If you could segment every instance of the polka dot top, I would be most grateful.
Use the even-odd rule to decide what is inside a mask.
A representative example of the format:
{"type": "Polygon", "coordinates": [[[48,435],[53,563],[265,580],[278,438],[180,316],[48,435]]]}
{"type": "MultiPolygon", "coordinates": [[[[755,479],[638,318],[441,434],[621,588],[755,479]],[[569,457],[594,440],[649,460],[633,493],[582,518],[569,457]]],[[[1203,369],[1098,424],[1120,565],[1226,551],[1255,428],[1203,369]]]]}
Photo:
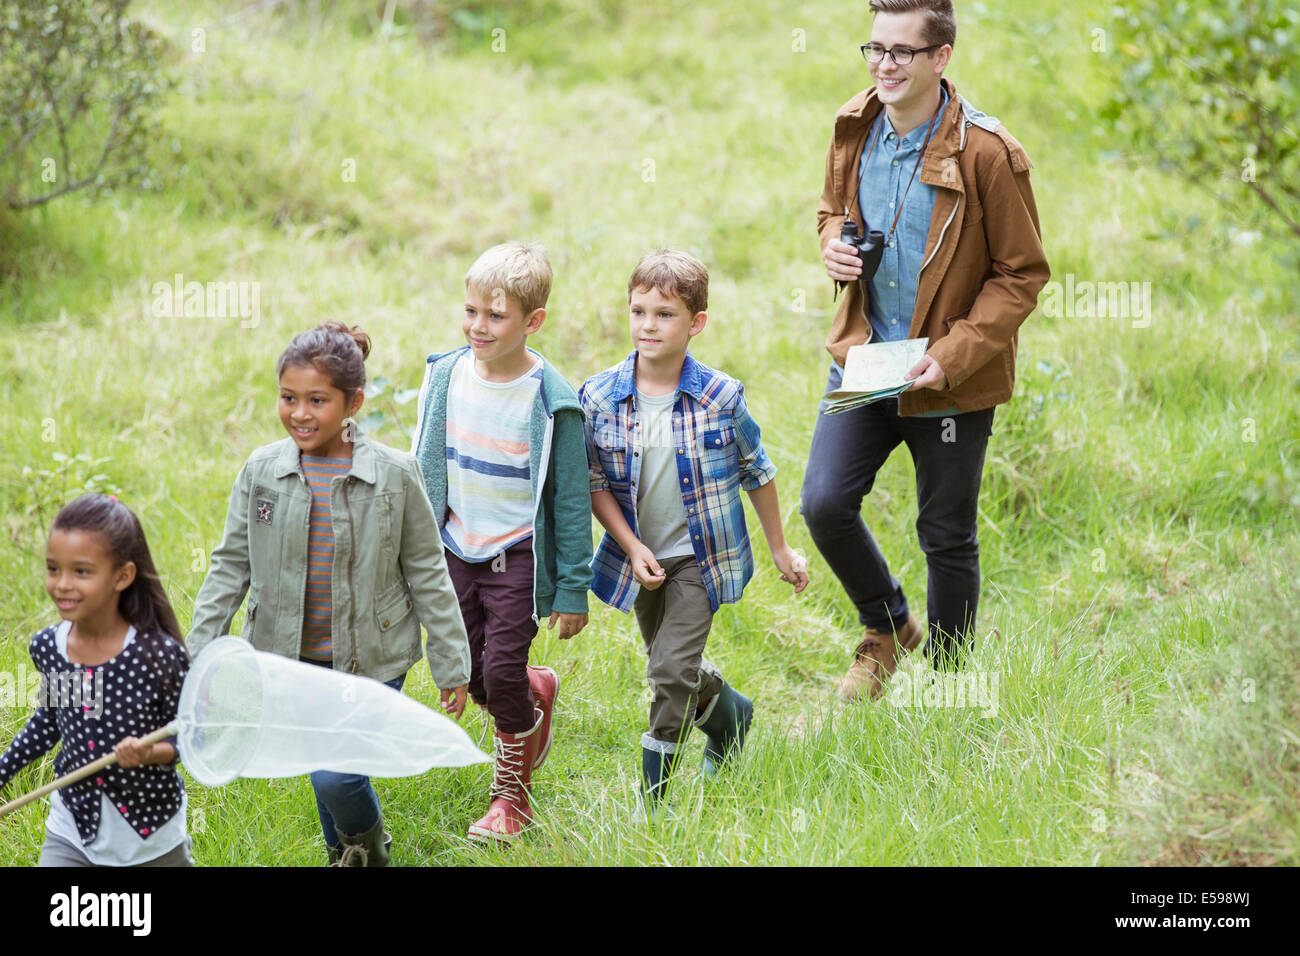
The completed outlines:
{"type": "MultiPolygon", "coordinates": [[[[28,651],[42,678],[43,692],[37,709],[0,759],[0,788],[20,770],[48,753],[56,743],[62,743],[54,764],[56,776],[67,774],[110,753],[125,736],[142,737],[166,725],[176,717],[182,681],[191,664],[187,650],[173,639],[138,638],[114,658],[95,667],[72,663],[58,652],[55,625],[36,634],[28,651]],[[103,709],[84,706],[82,700],[62,707],[43,690],[48,687],[67,687],[79,675],[88,687],[98,683],[102,671],[103,709]]],[[[103,795],[143,840],[173,817],[181,806],[182,781],[174,763],[125,768],[115,764],[90,777],[61,789],[62,799],[74,816],[83,845],[91,843],[98,833],[103,795]]]]}

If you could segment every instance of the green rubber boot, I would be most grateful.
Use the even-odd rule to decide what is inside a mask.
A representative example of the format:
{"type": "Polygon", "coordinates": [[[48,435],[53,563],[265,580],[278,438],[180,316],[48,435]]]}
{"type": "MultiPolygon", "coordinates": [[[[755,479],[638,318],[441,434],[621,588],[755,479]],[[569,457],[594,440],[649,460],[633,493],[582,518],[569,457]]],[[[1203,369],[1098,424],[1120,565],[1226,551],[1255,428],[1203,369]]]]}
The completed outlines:
{"type": "Polygon", "coordinates": [[[347,834],[335,827],[341,843],[340,847],[329,849],[330,865],[344,867],[388,867],[390,858],[389,848],[393,839],[384,830],[382,817],[370,830],[360,834],[347,834]]]}
{"type": "Polygon", "coordinates": [[[640,795],[640,806],[636,821],[658,823],[663,812],[663,802],[667,788],[678,758],[677,751],[670,752],[643,746],[642,753],[642,775],[640,795]]]}
{"type": "Polygon", "coordinates": [[[741,749],[754,713],[752,701],[738,692],[724,681],[722,689],[709,703],[702,715],[694,721],[694,726],[704,732],[707,738],[703,767],[704,775],[711,778],[719,772],[725,761],[741,749]]]}

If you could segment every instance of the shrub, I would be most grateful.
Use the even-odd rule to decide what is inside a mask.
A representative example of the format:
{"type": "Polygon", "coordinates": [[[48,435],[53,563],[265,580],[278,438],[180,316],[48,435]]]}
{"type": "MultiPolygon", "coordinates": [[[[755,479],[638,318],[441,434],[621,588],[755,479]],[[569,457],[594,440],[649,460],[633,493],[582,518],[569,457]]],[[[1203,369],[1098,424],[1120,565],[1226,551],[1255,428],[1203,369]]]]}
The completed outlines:
{"type": "Polygon", "coordinates": [[[39,205],[84,187],[96,192],[110,187],[148,179],[150,170],[143,147],[151,130],[150,105],[170,85],[159,64],[165,43],[143,24],[125,18],[129,0],[69,0],[65,1],[0,0],[0,186],[5,204],[15,211],[39,205]]]}
{"type": "Polygon", "coordinates": [[[1300,236],[1300,109],[1296,47],[1300,40],[1300,12],[1290,0],[1219,0],[1211,5],[1194,0],[1142,0],[1114,9],[1120,32],[1119,52],[1124,58],[1123,81],[1102,112],[1115,129],[1192,181],[1212,187],[1222,200],[1238,204],[1250,193],[1293,234],[1300,236]]]}

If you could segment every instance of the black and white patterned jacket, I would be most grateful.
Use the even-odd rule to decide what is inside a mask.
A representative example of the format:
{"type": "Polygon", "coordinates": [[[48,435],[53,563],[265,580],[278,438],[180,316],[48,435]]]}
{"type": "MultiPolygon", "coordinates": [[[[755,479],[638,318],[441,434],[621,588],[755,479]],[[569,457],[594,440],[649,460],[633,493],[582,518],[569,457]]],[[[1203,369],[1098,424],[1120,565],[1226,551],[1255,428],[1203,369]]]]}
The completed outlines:
{"type": "MultiPolygon", "coordinates": [[[[62,743],[54,765],[59,777],[111,753],[116,744],[128,736],[142,737],[168,724],[176,717],[182,682],[191,662],[184,646],[168,638],[137,636],[118,656],[94,668],[72,663],[60,652],[56,642],[56,625],[40,631],[32,640],[28,653],[42,676],[42,695],[37,709],[0,759],[0,789],[22,768],[45,755],[58,741],[62,743]],[[94,687],[102,670],[102,707],[87,707],[82,699],[60,700],[48,688],[67,687],[79,679],[94,687]]],[[[183,783],[174,763],[125,768],[115,764],[60,791],[76,822],[83,844],[91,844],[98,833],[103,794],[143,839],[168,822],[180,808],[183,783]]]]}

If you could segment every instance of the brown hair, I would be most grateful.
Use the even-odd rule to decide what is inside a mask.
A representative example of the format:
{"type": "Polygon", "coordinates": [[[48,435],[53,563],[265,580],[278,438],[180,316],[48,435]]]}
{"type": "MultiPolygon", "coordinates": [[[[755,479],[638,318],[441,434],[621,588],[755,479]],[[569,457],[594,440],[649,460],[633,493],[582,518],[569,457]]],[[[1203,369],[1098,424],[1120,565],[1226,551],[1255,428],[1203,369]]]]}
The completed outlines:
{"type": "Polygon", "coordinates": [[[169,638],[184,647],[183,635],[178,620],[158,574],[140,521],[131,509],[113,497],[88,492],[64,506],[55,516],[50,531],[80,531],[99,535],[116,567],[132,561],[136,570],[134,579],[118,596],[118,609],[122,617],[137,629],[136,638],[146,659],[152,665],[162,689],[173,688],[182,679],[173,659],[160,651],[169,638]]]}
{"type": "Polygon", "coordinates": [[[312,366],[330,379],[332,385],[347,396],[364,387],[366,380],[364,361],[371,349],[371,338],[358,326],[349,327],[336,320],[327,320],[314,328],[295,336],[280,358],[277,370],[277,380],[288,367],[312,366]]]}
{"type": "Polygon", "coordinates": [[[872,13],[902,14],[917,11],[925,13],[924,39],[927,46],[948,45],[955,45],[957,25],[955,12],[951,0],[870,0],[869,7],[872,13]]]}
{"type": "Polygon", "coordinates": [[[637,265],[628,283],[629,300],[634,291],[640,289],[654,289],[662,294],[680,298],[692,315],[706,311],[708,296],[708,271],[703,262],[688,253],[661,248],[644,256],[637,265]]]}

